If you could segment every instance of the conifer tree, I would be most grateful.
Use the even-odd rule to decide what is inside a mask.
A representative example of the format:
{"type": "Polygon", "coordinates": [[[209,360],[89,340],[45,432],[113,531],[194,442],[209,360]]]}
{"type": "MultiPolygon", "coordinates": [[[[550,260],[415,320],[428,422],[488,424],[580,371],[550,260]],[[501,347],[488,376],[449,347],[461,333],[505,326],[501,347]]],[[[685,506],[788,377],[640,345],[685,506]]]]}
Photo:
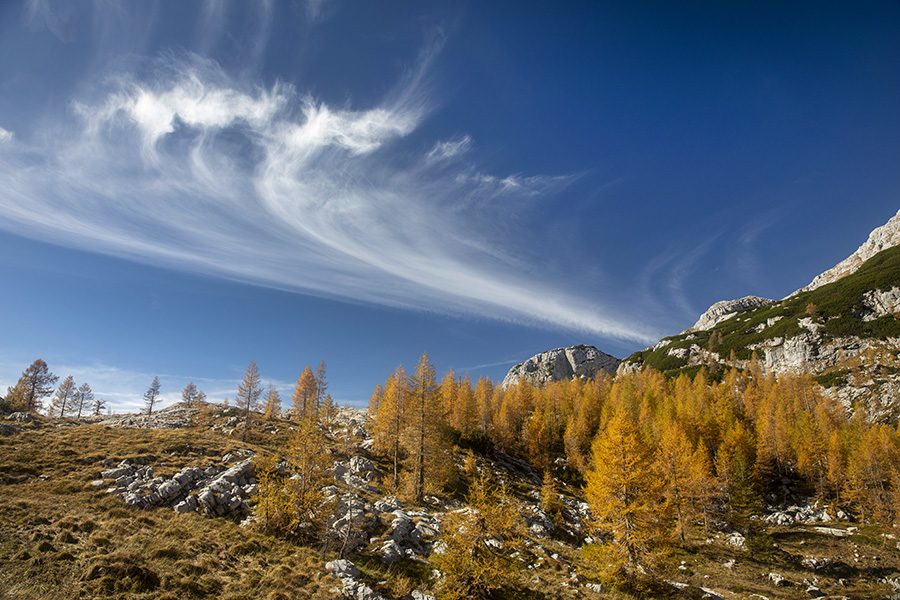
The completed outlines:
{"type": "Polygon", "coordinates": [[[281,399],[279,394],[274,385],[269,384],[264,403],[264,417],[267,421],[277,417],[281,410],[281,399]]]}
{"type": "Polygon", "coordinates": [[[102,414],[102,412],[106,407],[106,402],[103,398],[96,397],[91,405],[92,415],[96,416],[102,414]]]}
{"type": "Polygon", "coordinates": [[[877,522],[889,522],[897,509],[893,503],[893,495],[891,491],[891,480],[894,472],[900,468],[900,444],[894,431],[885,425],[873,425],[864,428],[849,455],[843,492],[845,498],[854,504],[860,515],[861,520],[871,519],[877,522]]]}
{"type": "Polygon", "coordinates": [[[302,420],[314,411],[314,404],[316,396],[316,379],[311,368],[308,364],[302,372],[296,384],[295,389],[292,395],[292,403],[295,420],[302,420]]]}
{"type": "Polygon", "coordinates": [[[408,379],[402,366],[398,366],[394,373],[387,380],[382,398],[378,405],[378,410],[376,414],[373,429],[374,446],[376,450],[391,459],[393,467],[393,476],[391,489],[395,491],[399,489],[400,475],[399,471],[401,458],[401,437],[408,421],[409,387],[408,379]]]}
{"type": "Polygon", "coordinates": [[[704,456],[705,448],[699,453],[695,451],[684,432],[674,423],[670,423],[663,433],[659,446],[657,457],[657,470],[662,478],[663,492],[668,508],[674,513],[678,535],[682,543],[685,539],[685,523],[697,516],[706,503],[712,487],[712,479],[708,456],[704,456]]]}
{"type": "Polygon", "coordinates": [[[242,439],[246,439],[247,434],[251,428],[252,412],[258,410],[262,387],[260,376],[255,361],[252,361],[245,372],[244,377],[239,385],[238,391],[235,400],[236,407],[244,412],[244,423],[242,439]]]}
{"type": "Polygon", "coordinates": [[[558,515],[562,507],[556,483],[550,468],[544,470],[542,485],[540,493],[540,508],[550,515],[552,519],[558,515]]]}
{"type": "Polygon", "coordinates": [[[323,490],[330,478],[331,460],[327,450],[327,439],[318,424],[309,416],[299,422],[283,456],[261,455],[256,461],[257,484],[256,503],[253,509],[260,527],[270,533],[308,543],[321,540],[327,523],[334,510],[334,502],[328,499],[323,490]]]}
{"type": "Polygon", "coordinates": [[[494,389],[493,382],[488,378],[483,376],[477,381],[474,392],[477,409],[478,428],[485,436],[492,436],[492,417],[494,410],[494,389]]]}
{"type": "Polygon", "coordinates": [[[441,437],[442,414],[434,367],[424,352],[417,365],[415,373],[409,378],[409,423],[403,437],[403,441],[407,454],[407,463],[411,478],[411,495],[417,503],[421,501],[426,492],[426,486],[431,476],[439,476],[442,459],[445,453],[441,437]]]}
{"type": "Polygon", "coordinates": [[[477,406],[474,391],[468,374],[466,374],[458,384],[456,401],[452,409],[450,417],[450,425],[459,431],[464,432],[471,432],[477,430],[477,406]]]}
{"type": "Polygon", "coordinates": [[[441,399],[441,412],[445,420],[449,422],[458,400],[459,386],[459,382],[451,368],[443,377],[439,388],[441,399]]]}
{"type": "Polygon", "coordinates": [[[76,418],[81,418],[82,412],[90,407],[94,401],[94,395],[90,386],[88,383],[83,383],[77,390],[74,397],[73,412],[76,412],[76,418]]]}
{"type": "Polygon", "coordinates": [[[154,377],[151,385],[145,393],[143,397],[145,402],[145,409],[148,415],[152,415],[154,405],[160,394],[160,383],[158,377],[154,377]]]}
{"type": "Polygon", "coordinates": [[[631,577],[642,563],[652,559],[664,538],[663,508],[660,504],[661,482],[653,467],[652,447],[647,443],[635,421],[628,414],[620,413],[613,416],[597,437],[592,448],[592,468],[586,475],[585,495],[595,521],[594,526],[610,541],[585,546],[585,558],[599,574],[614,578],[631,577]]]}
{"type": "Polygon", "coordinates": [[[66,377],[55,393],[49,413],[52,416],[55,411],[57,417],[61,418],[71,411],[71,404],[74,400],[77,389],[73,376],[66,377]]]}
{"type": "Polygon", "coordinates": [[[521,514],[520,507],[506,489],[496,487],[484,472],[472,485],[468,496],[466,509],[448,513],[442,523],[442,550],[432,554],[431,561],[442,574],[439,593],[442,600],[460,600],[486,598],[510,581],[519,567],[518,561],[508,555],[518,547],[522,537],[521,514]]]}
{"type": "Polygon", "coordinates": [[[286,454],[289,469],[294,475],[287,480],[285,485],[289,503],[290,529],[292,535],[306,542],[316,541],[322,536],[328,516],[334,512],[334,503],[327,498],[323,489],[330,480],[332,461],[327,451],[327,438],[317,422],[309,416],[300,422],[290,440],[286,454]]]}
{"type": "Polygon", "coordinates": [[[314,414],[314,418],[319,419],[319,414],[325,405],[326,401],[328,384],[326,376],[326,365],[324,361],[320,361],[314,376],[315,384],[314,402],[312,408],[314,414]]]}
{"type": "Polygon", "coordinates": [[[370,418],[374,419],[377,414],[380,404],[384,396],[384,387],[380,383],[376,385],[370,398],[368,406],[368,413],[370,418]]]}
{"type": "Polygon", "coordinates": [[[182,400],[186,405],[187,407],[192,408],[199,404],[200,400],[200,396],[202,393],[193,381],[190,381],[185,387],[182,392],[182,400]]]}
{"type": "Polygon", "coordinates": [[[26,412],[37,412],[43,408],[43,399],[53,394],[54,386],[59,378],[48,370],[47,363],[41,359],[37,359],[23,372],[15,386],[8,389],[6,400],[12,410],[26,412]]]}

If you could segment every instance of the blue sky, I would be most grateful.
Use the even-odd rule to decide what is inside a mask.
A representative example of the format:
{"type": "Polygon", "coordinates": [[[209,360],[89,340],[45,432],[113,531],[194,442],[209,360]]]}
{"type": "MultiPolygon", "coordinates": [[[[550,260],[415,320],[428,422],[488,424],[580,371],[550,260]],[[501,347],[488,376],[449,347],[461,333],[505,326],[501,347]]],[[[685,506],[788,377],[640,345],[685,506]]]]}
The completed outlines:
{"type": "Polygon", "coordinates": [[[54,373],[88,383],[117,410],[131,410],[157,374],[167,404],[192,379],[214,399],[231,398],[249,361],[287,397],[303,367],[325,360],[334,399],[359,406],[399,363],[411,367],[425,350],[438,368],[500,379],[512,364],[554,347],[587,342],[621,358],[687,327],[713,302],[752,294],[781,298],[848,255],[900,208],[900,6],[894,2],[843,3],[495,2],[78,2],[35,0],[0,4],[0,361],[0,390],[13,383],[34,358],[44,358],[54,373]]]}

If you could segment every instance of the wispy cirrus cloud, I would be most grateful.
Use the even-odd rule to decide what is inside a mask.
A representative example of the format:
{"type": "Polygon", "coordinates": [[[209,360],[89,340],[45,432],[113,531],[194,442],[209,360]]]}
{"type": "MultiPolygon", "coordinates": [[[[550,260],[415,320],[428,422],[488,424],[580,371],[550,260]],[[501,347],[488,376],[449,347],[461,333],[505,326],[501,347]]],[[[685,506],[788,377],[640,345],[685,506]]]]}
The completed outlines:
{"type": "Polygon", "coordinates": [[[0,202],[1,227],[83,249],[315,295],[453,314],[475,314],[504,320],[569,328],[628,340],[653,341],[657,335],[596,301],[564,290],[536,272],[526,244],[503,234],[512,218],[491,199],[528,199],[564,187],[570,176],[494,175],[463,159],[472,142],[469,135],[431,144],[417,153],[408,140],[432,111],[427,89],[427,68],[437,50],[429,47],[409,74],[378,103],[362,108],[331,106],[282,82],[263,87],[226,73],[216,62],[190,54],[165,55],[132,72],[108,76],[99,92],[71,101],[71,120],[45,129],[31,140],[0,145],[0,180],[6,190],[0,202]]]}

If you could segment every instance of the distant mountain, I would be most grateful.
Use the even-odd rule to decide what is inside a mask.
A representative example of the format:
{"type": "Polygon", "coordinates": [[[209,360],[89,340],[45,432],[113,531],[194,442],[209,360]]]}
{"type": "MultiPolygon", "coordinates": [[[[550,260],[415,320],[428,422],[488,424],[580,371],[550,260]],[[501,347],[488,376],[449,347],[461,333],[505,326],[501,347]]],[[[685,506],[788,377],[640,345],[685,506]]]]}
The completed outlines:
{"type": "Polygon", "coordinates": [[[655,345],[624,359],[618,371],[631,371],[650,366],[674,376],[683,371],[690,374],[705,366],[714,374],[730,366],[745,368],[755,354],[766,369],[775,373],[809,373],[847,405],[863,401],[871,417],[878,418],[900,410],[894,403],[900,395],[900,249],[900,217],[899,213],[885,225],[873,231],[868,240],[849,258],[814,279],[812,283],[780,301],[752,297],[714,304],[695,326],[678,335],[665,338],[655,345]]]}
{"type": "Polygon", "coordinates": [[[516,384],[523,379],[537,385],[552,381],[559,381],[578,377],[593,378],[601,369],[613,376],[620,363],[619,359],[605,353],[592,346],[580,345],[566,348],[560,348],[537,354],[526,361],[511,368],[501,384],[503,388],[516,384]]]}

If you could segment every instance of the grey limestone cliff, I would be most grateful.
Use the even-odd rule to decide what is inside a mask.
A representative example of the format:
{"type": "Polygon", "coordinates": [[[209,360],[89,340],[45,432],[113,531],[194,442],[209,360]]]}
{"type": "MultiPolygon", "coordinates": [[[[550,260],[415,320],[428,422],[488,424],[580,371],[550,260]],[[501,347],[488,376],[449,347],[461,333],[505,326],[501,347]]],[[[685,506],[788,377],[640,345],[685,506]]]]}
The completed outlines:
{"type": "Polygon", "coordinates": [[[620,360],[591,346],[582,345],[565,348],[560,348],[537,354],[526,361],[511,368],[501,384],[503,388],[516,384],[523,379],[535,384],[541,384],[551,381],[559,381],[579,377],[592,378],[601,370],[613,375],[618,367],[620,360]]]}

